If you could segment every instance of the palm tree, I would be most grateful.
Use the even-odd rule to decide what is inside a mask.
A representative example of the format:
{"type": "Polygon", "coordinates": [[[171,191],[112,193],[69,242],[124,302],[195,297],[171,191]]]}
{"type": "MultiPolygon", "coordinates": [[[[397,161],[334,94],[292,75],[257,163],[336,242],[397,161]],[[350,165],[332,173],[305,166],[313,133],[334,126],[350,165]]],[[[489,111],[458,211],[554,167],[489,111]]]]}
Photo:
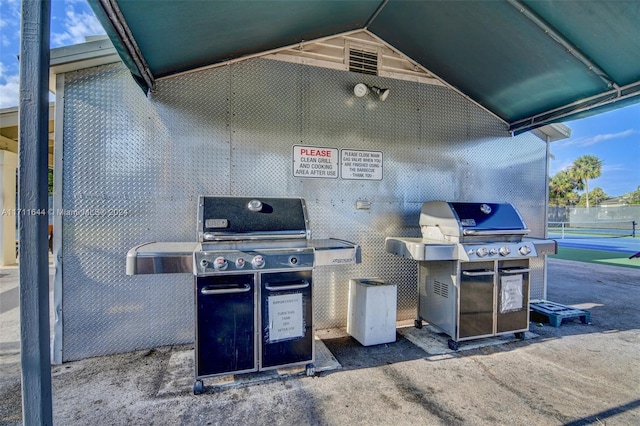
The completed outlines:
{"type": "Polygon", "coordinates": [[[589,210],[589,193],[588,180],[598,178],[601,174],[602,160],[595,156],[591,155],[584,155],[575,160],[570,170],[571,175],[575,181],[584,184],[584,188],[586,195],[586,206],[589,210]]]}
{"type": "Polygon", "coordinates": [[[575,192],[575,183],[570,175],[568,170],[562,170],[552,177],[549,181],[549,201],[555,202],[554,221],[566,221],[565,213],[561,219],[558,214],[560,206],[570,204],[570,194],[575,192]]]}

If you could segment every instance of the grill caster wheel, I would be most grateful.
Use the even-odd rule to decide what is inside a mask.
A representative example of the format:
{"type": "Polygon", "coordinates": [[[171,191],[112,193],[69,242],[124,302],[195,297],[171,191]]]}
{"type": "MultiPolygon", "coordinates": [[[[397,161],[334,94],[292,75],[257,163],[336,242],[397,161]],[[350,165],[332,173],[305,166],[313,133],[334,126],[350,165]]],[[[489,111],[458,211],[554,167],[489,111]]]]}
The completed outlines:
{"type": "Polygon", "coordinates": [[[525,333],[523,332],[517,332],[513,334],[515,334],[515,338],[520,340],[524,340],[525,338],[525,333]]]}
{"type": "Polygon", "coordinates": [[[416,319],[414,322],[414,324],[415,328],[420,329],[424,328],[423,327],[422,320],[420,319],[416,319]]]}
{"type": "Polygon", "coordinates": [[[306,376],[310,377],[315,375],[316,371],[315,365],[312,363],[308,364],[307,364],[305,368],[306,376]]]}
{"type": "Polygon", "coordinates": [[[455,341],[451,339],[449,339],[447,343],[449,348],[454,351],[457,351],[459,347],[458,342],[455,341]]]}
{"type": "Polygon", "coordinates": [[[203,393],[204,391],[204,385],[202,380],[198,380],[194,382],[193,391],[194,395],[198,395],[203,393]]]}

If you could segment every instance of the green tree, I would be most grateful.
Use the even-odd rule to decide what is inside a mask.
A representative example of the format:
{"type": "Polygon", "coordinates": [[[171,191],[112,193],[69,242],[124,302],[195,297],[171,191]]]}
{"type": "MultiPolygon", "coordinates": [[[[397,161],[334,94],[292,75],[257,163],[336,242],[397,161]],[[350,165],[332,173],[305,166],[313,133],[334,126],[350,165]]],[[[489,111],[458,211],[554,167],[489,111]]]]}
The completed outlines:
{"type": "Polygon", "coordinates": [[[549,201],[559,207],[566,204],[566,196],[575,189],[575,185],[571,176],[567,170],[562,170],[552,177],[549,182],[549,201]]]}
{"type": "Polygon", "coordinates": [[[593,201],[593,204],[597,205],[601,202],[609,197],[602,188],[596,187],[591,191],[582,195],[578,204],[578,206],[587,206],[587,200],[593,201]]]}
{"type": "Polygon", "coordinates": [[[628,194],[627,195],[629,199],[629,204],[636,205],[640,205],[640,186],[638,186],[638,188],[634,191],[633,191],[628,194]]]}
{"type": "Polygon", "coordinates": [[[586,193],[586,207],[589,208],[589,188],[588,183],[589,179],[593,179],[598,178],[601,174],[602,160],[595,156],[591,155],[585,155],[576,159],[570,169],[570,175],[577,184],[579,190],[584,189],[586,193]]]}

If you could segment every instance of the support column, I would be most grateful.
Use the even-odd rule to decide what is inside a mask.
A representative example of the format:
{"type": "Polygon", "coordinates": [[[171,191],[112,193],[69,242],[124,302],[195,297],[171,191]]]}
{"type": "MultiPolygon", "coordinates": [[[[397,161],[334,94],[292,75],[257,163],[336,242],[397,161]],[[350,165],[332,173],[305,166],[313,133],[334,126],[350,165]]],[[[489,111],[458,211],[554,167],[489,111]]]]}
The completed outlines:
{"type": "Polygon", "coordinates": [[[0,219],[0,266],[12,265],[16,263],[16,183],[17,154],[9,151],[0,151],[0,182],[2,182],[2,187],[0,187],[0,219]]]}
{"type": "Polygon", "coordinates": [[[19,195],[18,208],[26,212],[19,214],[20,256],[20,320],[22,387],[22,416],[24,425],[52,425],[52,387],[50,355],[48,247],[47,241],[48,231],[47,211],[48,202],[48,89],[50,54],[50,25],[51,5],[50,0],[22,0],[21,19],[19,118],[19,195]]]}

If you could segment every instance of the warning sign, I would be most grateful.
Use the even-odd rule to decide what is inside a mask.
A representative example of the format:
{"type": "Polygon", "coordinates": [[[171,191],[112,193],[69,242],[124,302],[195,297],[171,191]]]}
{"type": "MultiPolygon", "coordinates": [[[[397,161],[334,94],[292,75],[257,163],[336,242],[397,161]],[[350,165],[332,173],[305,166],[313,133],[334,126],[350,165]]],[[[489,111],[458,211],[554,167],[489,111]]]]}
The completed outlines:
{"type": "Polygon", "coordinates": [[[334,148],[330,148],[310,146],[303,146],[295,145],[293,148],[293,173],[294,177],[321,178],[337,179],[339,171],[338,166],[338,150],[334,148]]]}
{"type": "Polygon", "coordinates": [[[383,180],[383,153],[378,151],[349,150],[345,149],[341,151],[341,175],[343,179],[368,180],[383,180]]]}

